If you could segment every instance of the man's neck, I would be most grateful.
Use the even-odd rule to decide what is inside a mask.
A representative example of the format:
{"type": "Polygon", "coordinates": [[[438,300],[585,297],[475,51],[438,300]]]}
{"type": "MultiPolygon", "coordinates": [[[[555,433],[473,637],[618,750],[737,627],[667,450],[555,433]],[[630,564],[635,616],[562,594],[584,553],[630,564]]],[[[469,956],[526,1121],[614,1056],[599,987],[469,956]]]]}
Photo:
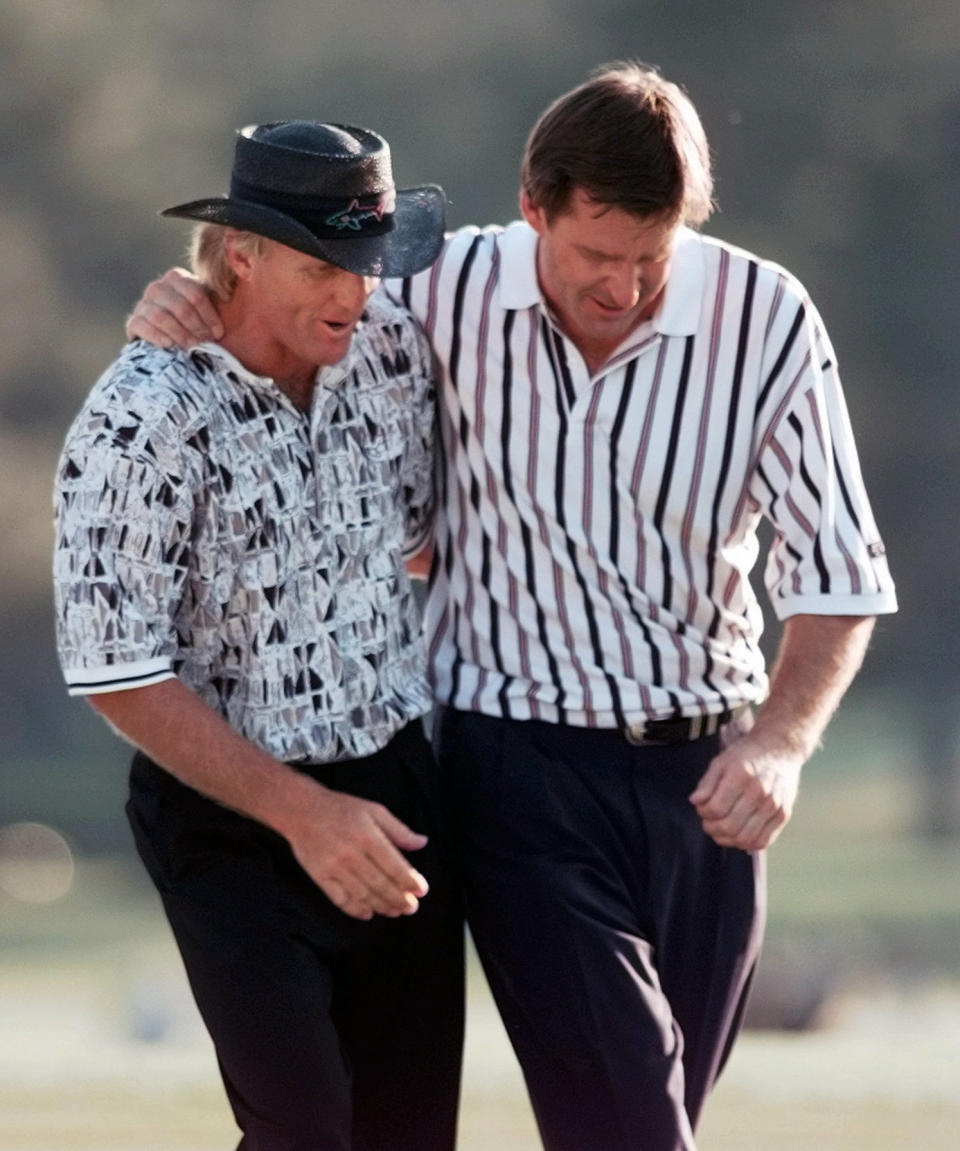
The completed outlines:
{"type": "Polygon", "coordinates": [[[595,376],[614,354],[639,328],[656,314],[662,306],[665,292],[661,290],[637,315],[628,328],[607,339],[602,339],[582,329],[552,300],[544,288],[538,265],[538,277],[542,298],[550,309],[557,327],[574,345],[581,355],[591,376],[595,376]]]}
{"type": "Polygon", "coordinates": [[[231,305],[231,300],[216,304],[224,326],[224,334],[218,342],[249,371],[258,376],[268,379],[301,410],[308,411],[311,405],[319,365],[307,364],[292,357],[278,346],[267,344],[251,325],[231,305]]]}
{"type": "Polygon", "coordinates": [[[580,353],[591,376],[595,376],[621,346],[625,344],[643,324],[652,318],[662,304],[662,293],[643,310],[627,330],[608,340],[600,340],[590,337],[567,322],[556,310],[552,309],[558,326],[563,333],[574,345],[580,353]]]}

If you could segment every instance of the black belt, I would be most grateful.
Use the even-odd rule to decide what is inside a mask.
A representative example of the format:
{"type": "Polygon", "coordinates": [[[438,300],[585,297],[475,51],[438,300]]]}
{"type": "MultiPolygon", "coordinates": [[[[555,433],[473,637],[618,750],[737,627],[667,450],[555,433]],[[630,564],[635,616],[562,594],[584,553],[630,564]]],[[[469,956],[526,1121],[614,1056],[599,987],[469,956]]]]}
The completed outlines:
{"type": "Polygon", "coordinates": [[[624,737],[629,743],[637,745],[661,745],[687,742],[713,735],[723,726],[749,709],[749,705],[745,704],[735,709],[730,709],[714,714],[656,720],[647,720],[632,724],[623,730],[624,737]]]}

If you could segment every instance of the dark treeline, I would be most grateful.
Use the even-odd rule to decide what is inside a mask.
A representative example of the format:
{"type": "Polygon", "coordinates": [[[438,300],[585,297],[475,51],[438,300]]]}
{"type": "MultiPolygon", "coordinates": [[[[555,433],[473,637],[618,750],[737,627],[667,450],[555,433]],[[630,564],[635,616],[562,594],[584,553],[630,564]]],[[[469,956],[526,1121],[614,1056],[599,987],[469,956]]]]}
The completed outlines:
{"type": "Polygon", "coordinates": [[[702,112],[715,156],[719,210],[707,229],[786,264],[810,289],[837,346],[865,475],[899,588],[902,613],[882,623],[858,691],[883,701],[914,734],[916,761],[930,783],[930,830],[957,828],[956,770],[960,549],[953,510],[960,484],[954,404],[960,232],[954,218],[960,175],[960,8],[946,0],[862,4],[833,0],[781,4],[535,0],[522,4],[421,0],[416,4],[244,0],[130,5],[118,0],[7,0],[0,12],[0,245],[0,533],[0,633],[5,637],[0,706],[0,820],[49,817],[90,848],[127,842],[116,818],[124,753],[79,702],[67,703],[54,658],[49,590],[50,484],[60,442],[81,398],[121,345],[123,316],[145,282],[182,257],[186,228],[155,215],[165,205],[223,190],[235,126],[298,115],[371,125],[391,138],[400,183],[442,182],[450,195],[450,225],[515,217],[517,168],[526,131],[544,104],[606,60],[633,56],[655,64],[686,87],[702,112]]]}

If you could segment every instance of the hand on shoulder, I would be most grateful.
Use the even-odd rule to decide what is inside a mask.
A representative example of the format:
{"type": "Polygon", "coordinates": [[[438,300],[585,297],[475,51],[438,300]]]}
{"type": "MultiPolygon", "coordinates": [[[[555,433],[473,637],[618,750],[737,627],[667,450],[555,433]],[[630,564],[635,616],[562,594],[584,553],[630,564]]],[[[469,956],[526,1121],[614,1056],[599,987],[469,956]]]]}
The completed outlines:
{"type": "Polygon", "coordinates": [[[223,325],[207,290],[194,274],[182,268],[173,268],[149,284],[126,321],[125,330],[128,340],[141,339],[160,347],[187,347],[209,340],[219,339],[223,334],[223,325]]]}

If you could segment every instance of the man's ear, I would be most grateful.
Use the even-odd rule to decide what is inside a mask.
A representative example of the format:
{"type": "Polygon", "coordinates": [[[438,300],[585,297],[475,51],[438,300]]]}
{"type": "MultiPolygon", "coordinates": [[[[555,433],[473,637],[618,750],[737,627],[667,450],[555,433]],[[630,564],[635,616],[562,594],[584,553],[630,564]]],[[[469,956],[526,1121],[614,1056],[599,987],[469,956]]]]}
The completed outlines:
{"type": "Polygon", "coordinates": [[[534,204],[526,190],[522,190],[520,196],[520,209],[525,220],[538,235],[542,235],[547,225],[546,214],[542,208],[534,204]]]}
{"type": "Polygon", "coordinates": [[[239,280],[245,280],[249,278],[254,263],[257,257],[253,249],[247,244],[237,243],[238,238],[241,234],[237,229],[226,228],[224,238],[224,254],[229,265],[239,280]]]}

